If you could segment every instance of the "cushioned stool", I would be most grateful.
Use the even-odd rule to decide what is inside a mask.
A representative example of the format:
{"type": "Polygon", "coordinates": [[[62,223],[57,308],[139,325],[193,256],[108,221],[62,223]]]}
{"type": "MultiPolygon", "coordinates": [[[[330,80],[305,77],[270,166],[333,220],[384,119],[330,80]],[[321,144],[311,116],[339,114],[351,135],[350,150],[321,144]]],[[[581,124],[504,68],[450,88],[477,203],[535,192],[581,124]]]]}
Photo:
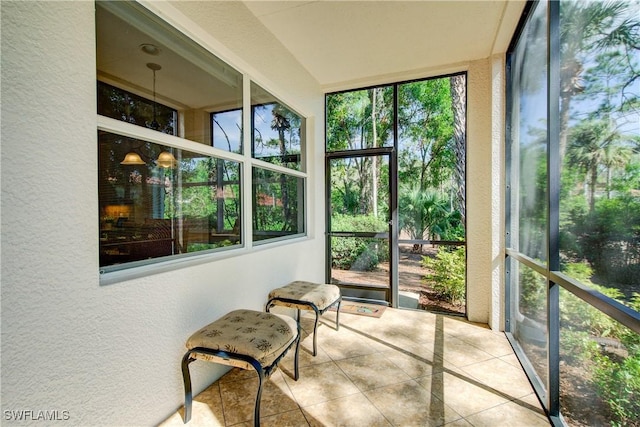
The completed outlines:
{"type": "Polygon", "coordinates": [[[296,345],[294,364],[294,380],[299,378],[298,359],[300,332],[299,326],[293,318],[287,316],[249,310],[236,310],[202,328],[191,336],[186,343],[187,351],[182,360],[182,370],[185,392],[184,423],[188,423],[191,417],[192,395],[189,364],[198,359],[249,370],[254,369],[258,374],[259,382],[254,411],[254,426],[260,426],[260,405],[263,382],[268,378],[291,347],[296,345]]]}
{"type": "Polygon", "coordinates": [[[277,305],[289,307],[297,309],[297,319],[300,324],[300,310],[313,310],[315,313],[315,321],[313,333],[313,355],[317,355],[317,342],[316,333],[319,317],[322,314],[331,307],[337,304],[336,323],[336,330],[339,330],[339,312],[341,301],[341,293],[338,286],[329,284],[320,284],[302,281],[295,281],[285,286],[272,290],[269,294],[266,306],[267,313],[272,306],[277,305]]]}

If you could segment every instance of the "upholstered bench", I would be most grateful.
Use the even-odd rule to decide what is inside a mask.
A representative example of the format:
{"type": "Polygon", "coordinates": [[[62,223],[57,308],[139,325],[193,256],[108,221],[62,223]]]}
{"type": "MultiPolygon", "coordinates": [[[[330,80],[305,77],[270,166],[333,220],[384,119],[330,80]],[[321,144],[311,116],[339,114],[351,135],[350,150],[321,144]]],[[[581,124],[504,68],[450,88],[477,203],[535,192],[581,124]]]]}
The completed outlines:
{"type": "Polygon", "coordinates": [[[285,286],[275,289],[270,292],[266,306],[267,313],[271,307],[277,305],[284,306],[297,309],[297,319],[300,324],[300,310],[313,310],[315,313],[315,320],[313,332],[313,355],[317,355],[317,341],[316,332],[318,324],[319,316],[331,307],[337,304],[336,323],[336,330],[339,330],[339,313],[341,301],[341,293],[338,286],[329,284],[320,284],[303,281],[295,281],[285,286]]]}
{"type": "Polygon", "coordinates": [[[188,364],[198,359],[249,370],[254,369],[258,374],[259,381],[254,412],[254,426],[260,426],[260,405],[263,382],[268,378],[291,347],[295,346],[294,371],[294,380],[299,378],[298,357],[300,337],[299,325],[292,317],[250,310],[235,310],[194,333],[187,341],[186,346],[188,350],[182,360],[182,370],[185,392],[184,423],[188,423],[191,417],[192,397],[191,381],[188,364]]]}

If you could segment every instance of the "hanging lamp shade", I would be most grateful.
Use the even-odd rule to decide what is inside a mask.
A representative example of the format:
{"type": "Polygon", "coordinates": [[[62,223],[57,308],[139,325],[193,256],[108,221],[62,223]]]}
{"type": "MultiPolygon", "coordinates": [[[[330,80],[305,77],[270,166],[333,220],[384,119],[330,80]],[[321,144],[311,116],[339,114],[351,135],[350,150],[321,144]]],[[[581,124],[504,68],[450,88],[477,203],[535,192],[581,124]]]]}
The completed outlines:
{"type": "Polygon", "coordinates": [[[141,165],[146,164],[142,159],[139,154],[138,154],[134,152],[130,152],[126,154],[124,160],[119,164],[126,165],[141,165]]]}
{"type": "Polygon", "coordinates": [[[167,151],[162,151],[159,155],[156,161],[157,165],[163,168],[175,168],[177,164],[177,161],[173,154],[167,151]]]}

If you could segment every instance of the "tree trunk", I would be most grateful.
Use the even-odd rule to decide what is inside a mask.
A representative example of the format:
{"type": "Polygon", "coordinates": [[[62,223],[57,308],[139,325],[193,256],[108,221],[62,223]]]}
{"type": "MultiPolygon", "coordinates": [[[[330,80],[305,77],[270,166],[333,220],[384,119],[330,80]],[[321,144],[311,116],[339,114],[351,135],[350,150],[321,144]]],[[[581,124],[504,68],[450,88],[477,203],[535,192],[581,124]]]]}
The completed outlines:
{"type": "MultiPolygon", "coordinates": [[[[377,157],[373,156],[372,159],[371,169],[372,181],[372,210],[373,214],[376,219],[378,215],[377,208],[377,193],[378,189],[377,180],[377,157]]],[[[377,137],[376,114],[376,108],[377,98],[376,93],[377,89],[373,88],[371,97],[372,111],[371,115],[372,123],[372,147],[375,148],[377,147],[377,137]]]]}
{"type": "Polygon", "coordinates": [[[594,162],[590,169],[590,191],[589,204],[590,212],[593,212],[595,208],[595,196],[598,174],[597,167],[597,163],[594,162]]]}
{"type": "Polygon", "coordinates": [[[456,161],[455,170],[455,177],[458,188],[457,195],[457,207],[461,214],[463,223],[465,223],[466,213],[466,198],[465,175],[466,153],[466,78],[463,74],[450,77],[450,86],[454,124],[454,137],[456,161]]]}

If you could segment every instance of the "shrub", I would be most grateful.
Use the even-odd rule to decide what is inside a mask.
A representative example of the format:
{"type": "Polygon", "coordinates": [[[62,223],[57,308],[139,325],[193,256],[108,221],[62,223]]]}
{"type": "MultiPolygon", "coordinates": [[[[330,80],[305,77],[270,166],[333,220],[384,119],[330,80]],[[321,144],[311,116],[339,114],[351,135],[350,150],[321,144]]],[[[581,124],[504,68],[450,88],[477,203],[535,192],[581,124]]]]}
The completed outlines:
{"type": "MultiPolygon", "coordinates": [[[[588,304],[585,304],[582,300],[568,292],[563,292],[560,301],[560,318],[563,325],[586,331],[593,336],[610,337],[617,338],[620,333],[620,326],[615,320],[596,308],[588,304]]],[[[592,270],[586,263],[572,263],[566,265],[562,270],[568,275],[577,279],[591,288],[613,299],[619,300],[624,296],[617,288],[610,288],[592,283],[589,278],[592,276],[592,270]]]]}
{"type": "Polygon", "coordinates": [[[461,304],[464,303],[466,290],[465,281],[466,263],[465,248],[461,246],[451,251],[440,249],[435,258],[424,256],[422,262],[425,267],[433,270],[433,273],[425,275],[425,278],[439,297],[448,302],[461,304]]]}
{"type": "MultiPolygon", "coordinates": [[[[332,267],[345,270],[353,269],[361,271],[369,271],[375,269],[379,263],[388,260],[388,253],[389,249],[388,244],[385,240],[367,238],[349,237],[333,237],[331,241],[332,263],[332,267]]],[[[382,230],[386,230],[388,226],[384,220],[371,216],[362,216],[333,215],[332,220],[331,229],[337,231],[351,231],[360,232],[382,230]]]]}
{"type": "Polygon", "coordinates": [[[614,419],[612,425],[626,426],[636,425],[640,416],[640,381],[640,353],[629,357],[620,362],[617,362],[605,354],[595,356],[594,383],[602,399],[608,404],[614,419]]]}
{"type": "MultiPolygon", "coordinates": [[[[605,314],[583,302],[578,298],[566,291],[561,291],[560,308],[562,328],[561,333],[560,348],[563,359],[570,361],[578,359],[585,361],[586,376],[590,379],[598,395],[607,405],[612,426],[639,426],[640,414],[640,377],[640,335],[620,324],[605,314]],[[620,341],[620,350],[611,352],[599,347],[594,337],[604,337],[604,335],[620,341]]],[[[623,296],[619,290],[596,285],[583,277],[591,271],[583,264],[567,266],[565,271],[574,277],[579,278],[598,291],[614,299],[619,299],[623,296]]],[[[628,306],[640,312],[640,294],[634,293],[628,306]]]]}

